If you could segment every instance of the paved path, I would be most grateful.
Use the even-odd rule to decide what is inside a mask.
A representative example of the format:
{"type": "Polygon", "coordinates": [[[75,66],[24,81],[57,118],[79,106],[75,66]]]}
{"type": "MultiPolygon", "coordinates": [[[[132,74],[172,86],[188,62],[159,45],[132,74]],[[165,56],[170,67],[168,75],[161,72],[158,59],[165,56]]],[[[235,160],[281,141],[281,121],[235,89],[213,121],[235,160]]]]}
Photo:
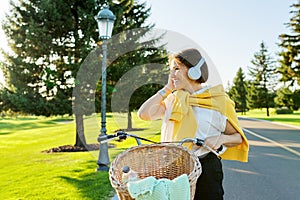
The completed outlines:
{"type": "Polygon", "coordinates": [[[244,130],[250,144],[249,163],[243,163],[228,161],[223,161],[225,177],[224,180],[225,196],[225,200],[270,200],[300,199],[300,175],[299,171],[300,163],[300,129],[294,127],[277,124],[264,121],[259,121],[251,119],[240,119],[240,123],[244,130]]]}
{"type": "MultiPolygon", "coordinates": [[[[300,128],[273,123],[244,118],[240,118],[240,123],[250,143],[249,162],[247,163],[243,163],[232,161],[223,161],[224,177],[225,200],[273,200],[300,199],[300,128]]],[[[119,200],[116,196],[111,200],[119,200]]]]}

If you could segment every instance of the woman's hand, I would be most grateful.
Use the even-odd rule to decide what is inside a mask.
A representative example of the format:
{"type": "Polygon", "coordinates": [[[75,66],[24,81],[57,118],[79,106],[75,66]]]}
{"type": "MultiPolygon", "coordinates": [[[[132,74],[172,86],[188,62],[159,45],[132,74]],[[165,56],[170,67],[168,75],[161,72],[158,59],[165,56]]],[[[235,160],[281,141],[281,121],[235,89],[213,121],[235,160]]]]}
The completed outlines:
{"type": "Polygon", "coordinates": [[[172,78],[172,75],[170,74],[169,73],[167,85],[164,86],[164,89],[171,92],[174,90],[174,86],[172,78]]]}
{"type": "Polygon", "coordinates": [[[220,135],[216,136],[213,136],[206,138],[204,142],[205,144],[206,145],[213,149],[214,150],[218,150],[223,144],[223,140],[222,142],[223,137],[221,133],[220,135]]]}
{"type": "Polygon", "coordinates": [[[216,150],[222,145],[226,145],[224,146],[231,147],[236,146],[242,143],[242,138],[240,134],[237,131],[231,124],[227,119],[226,124],[225,132],[224,133],[217,136],[212,136],[205,139],[205,144],[215,150],[216,150]]]}

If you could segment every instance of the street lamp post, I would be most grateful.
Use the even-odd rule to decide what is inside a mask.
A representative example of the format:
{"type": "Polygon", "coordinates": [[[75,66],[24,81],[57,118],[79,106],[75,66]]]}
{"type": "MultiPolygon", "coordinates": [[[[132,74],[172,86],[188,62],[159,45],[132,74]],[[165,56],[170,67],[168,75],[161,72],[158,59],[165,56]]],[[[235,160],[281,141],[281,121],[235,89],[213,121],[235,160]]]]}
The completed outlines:
{"type": "MultiPolygon", "coordinates": [[[[98,24],[99,38],[103,40],[102,48],[103,52],[102,69],[102,89],[101,98],[102,96],[101,103],[101,128],[99,137],[106,135],[107,130],[106,129],[106,70],[107,48],[107,39],[111,38],[112,32],[112,31],[116,17],[109,9],[109,5],[104,5],[95,18],[98,24]]],[[[108,168],[109,160],[108,151],[108,147],[107,143],[103,144],[100,144],[100,147],[98,159],[97,163],[98,165],[97,171],[108,171],[109,167],[108,168]]]]}

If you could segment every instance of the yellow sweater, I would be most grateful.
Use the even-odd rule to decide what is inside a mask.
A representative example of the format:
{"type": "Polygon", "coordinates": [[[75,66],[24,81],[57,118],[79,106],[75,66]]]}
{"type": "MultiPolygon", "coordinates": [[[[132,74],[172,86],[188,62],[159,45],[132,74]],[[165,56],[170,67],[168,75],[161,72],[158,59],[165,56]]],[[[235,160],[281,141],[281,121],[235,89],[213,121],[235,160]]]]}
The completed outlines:
{"type": "Polygon", "coordinates": [[[171,117],[169,120],[174,122],[173,141],[181,140],[185,138],[194,138],[196,133],[197,127],[197,123],[191,106],[198,106],[203,108],[212,109],[218,111],[227,117],[228,120],[237,131],[241,134],[243,140],[241,144],[233,147],[228,147],[224,154],[221,155],[222,159],[229,160],[235,160],[243,162],[248,162],[248,157],[249,145],[247,139],[244,134],[240,126],[236,115],[234,102],[227,96],[224,90],[222,85],[218,85],[207,90],[201,94],[194,94],[192,95],[187,92],[180,90],[175,93],[175,99],[171,117]]]}

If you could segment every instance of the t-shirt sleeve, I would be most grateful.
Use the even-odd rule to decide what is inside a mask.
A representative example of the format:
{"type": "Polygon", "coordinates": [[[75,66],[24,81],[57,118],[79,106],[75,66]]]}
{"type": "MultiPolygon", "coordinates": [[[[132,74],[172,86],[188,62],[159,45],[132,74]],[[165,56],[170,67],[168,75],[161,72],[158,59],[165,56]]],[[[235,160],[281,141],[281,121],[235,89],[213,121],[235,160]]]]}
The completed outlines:
{"type": "Polygon", "coordinates": [[[220,132],[224,132],[226,128],[226,125],[227,117],[222,114],[218,112],[218,121],[221,122],[217,124],[219,124],[219,127],[218,128],[220,132]]]}

